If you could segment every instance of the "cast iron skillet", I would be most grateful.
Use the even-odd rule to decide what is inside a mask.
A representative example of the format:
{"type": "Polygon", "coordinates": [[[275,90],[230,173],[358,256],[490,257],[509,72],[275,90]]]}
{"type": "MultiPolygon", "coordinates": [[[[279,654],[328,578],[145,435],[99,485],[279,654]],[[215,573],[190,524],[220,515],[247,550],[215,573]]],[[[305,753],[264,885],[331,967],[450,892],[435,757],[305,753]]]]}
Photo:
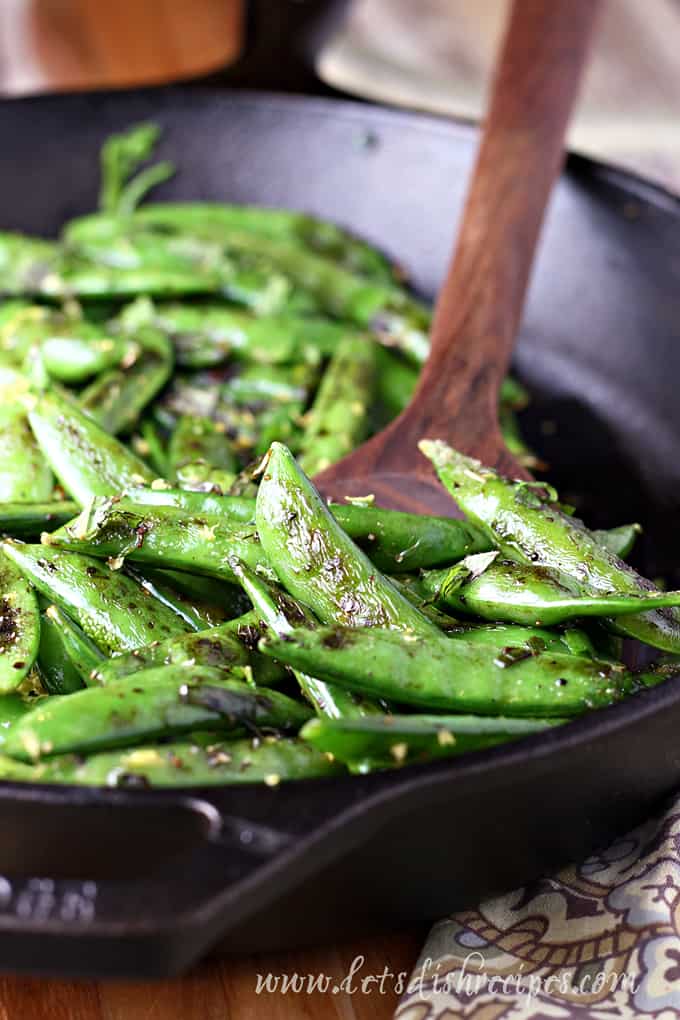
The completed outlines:
{"type": "MultiPolygon", "coordinates": [[[[308,944],[362,930],[434,918],[582,856],[641,819],[680,783],[680,678],[617,706],[520,744],[392,773],[285,785],[180,791],[94,790],[0,783],[0,968],[64,975],[162,975],[179,971],[219,942],[230,951],[308,944]]],[[[64,219],[95,207],[98,147],[106,134],[148,117],[163,124],[162,155],[178,161],[180,172],[162,191],[162,198],[226,199],[307,209],[353,228],[403,262],[421,293],[434,295],[445,266],[476,139],[471,126],[344,101],[188,87],[1,102],[0,225],[44,233],[56,232],[64,219]]],[[[572,156],[548,215],[517,356],[517,370],[537,397],[528,425],[565,494],[577,489],[590,522],[612,524],[639,517],[648,527],[641,563],[652,576],[679,563],[676,522],[680,487],[680,401],[680,203],[662,191],[613,169],[572,156]]]]}

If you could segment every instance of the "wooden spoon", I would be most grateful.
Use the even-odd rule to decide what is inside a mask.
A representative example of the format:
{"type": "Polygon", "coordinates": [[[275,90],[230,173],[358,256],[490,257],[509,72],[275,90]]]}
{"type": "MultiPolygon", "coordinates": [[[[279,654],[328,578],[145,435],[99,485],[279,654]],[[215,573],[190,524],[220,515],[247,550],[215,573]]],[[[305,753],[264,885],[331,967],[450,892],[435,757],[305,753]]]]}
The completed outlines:
{"type": "Polygon", "coordinates": [[[499,388],[511,358],[540,227],[554,180],[562,167],[564,137],[588,50],[599,0],[514,0],[492,91],[491,101],[454,256],[434,312],[430,353],[410,405],[388,427],[315,479],[325,496],[338,500],[348,495],[374,494],[378,505],[422,513],[451,514],[455,509],[416,445],[421,438],[438,438],[510,476],[528,478],[528,473],[505,448],[497,414],[499,388]]]}

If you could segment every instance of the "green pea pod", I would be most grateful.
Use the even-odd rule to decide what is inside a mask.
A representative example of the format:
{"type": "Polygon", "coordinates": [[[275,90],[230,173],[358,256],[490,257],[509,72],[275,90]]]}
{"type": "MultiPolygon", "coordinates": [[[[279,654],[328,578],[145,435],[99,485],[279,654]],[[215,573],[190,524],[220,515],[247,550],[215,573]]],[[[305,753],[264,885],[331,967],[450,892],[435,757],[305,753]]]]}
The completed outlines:
{"type": "Polygon", "coordinates": [[[126,574],[134,579],[137,584],[148,594],[175,613],[186,625],[189,630],[198,631],[209,627],[215,622],[210,619],[192,602],[164,583],[162,579],[155,579],[127,564],[125,570],[126,574]]]}
{"type": "Polygon", "coordinates": [[[26,379],[13,370],[0,365],[0,502],[41,502],[49,499],[53,493],[54,480],[50,468],[37,445],[29,425],[25,408],[16,398],[26,387],[26,379]]]}
{"type": "Polygon", "coordinates": [[[104,752],[91,755],[84,759],[78,756],[58,756],[31,766],[4,756],[0,756],[0,779],[110,787],[168,786],[175,787],[260,783],[273,787],[284,781],[332,776],[344,772],[342,766],[308,744],[292,739],[267,737],[262,740],[237,740],[204,748],[192,743],[170,743],[143,746],[129,750],[104,752]]]}
{"type": "Polygon", "coordinates": [[[10,558],[0,552],[0,695],[9,694],[17,688],[32,668],[38,653],[40,637],[40,619],[37,598],[32,588],[10,558]]]}
{"type": "MultiPolygon", "coordinates": [[[[345,532],[365,551],[376,567],[392,574],[412,572],[417,569],[455,562],[472,553],[491,550],[491,542],[481,530],[468,522],[450,518],[412,514],[384,509],[358,501],[345,504],[330,504],[329,510],[345,532]]],[[[193,493],[165,487],[153,488],[131,487],[125,495],[130,502],[143,505],[167,505],[195,514],[223,515],[243,523],[253,523],[255,518],[255,500],[242,497],[193,493]]]]}
{"type": "Polygon", "coordinates": [[[376,628],[363,629],[323,627],[316,630],[297,629],[282,639],[262,639],[260,649],[282,662],[367,696],[425,708],[464,713],[532,717],[566,717],[613,703],[634,689],[633,679],[624,666],[566,654],[540,652],[510,659],[494,658],[485,647],[437,634],[423,635],[376,628]]]}
{"type": "Polygon", "coordinates": [[[358,326],[370,329],[382,343],[399,349],[418,363],[423,363],[429,350],[429,312],[407,293],[396,286],[378,283],[348,271],[326,258],[301,249],[284,241],[266,239],[241,232],[233,232],[229,238],[228,251],[230,258],[257,256],[266,264],[287,276],[296,285],[310,293],[319,306],[332,316],[348,320],[358,326]]]}
{"type": "Polygon", "coordinates": [[[224,431],[209,419],[186,415],[181,417],[171,437],[168,452],[170,474],[176,477],[179,470],[197,462],[202,462],[210,468],[217,468],[234,475],[239,467],[237,458],[231,444],[224,431]]]}
{"type": "MultiPolygon", "coordinates": [[[[48,605],[40,616],[40,642],[37,663],[43,687],[50,695],[64,695],[83,688],[82,664],[78,657],[72,655],[72,647],[68,643],[72,637],[72,630],[68,625],[66,616],[55,605],[48,605]]],[[[102,660],[102,655],[92,643],[91,648],[96,650],[92,657],[95,665],[102,660]]],[[[89,641],[81,630],[83,641],[89,641]]]]}
{"type": "Polygon", "coordinates": [[[63,486],[74,499],[83,505],[93,497],[112,496],[124,490],[127,486],[151,483],[155,477],[150,468],[69,401],[55,392],[41,394],[29,414],[29,422],[45,458],[63,486]]]}
{"type": "Polygon", "coordinates": [[[377,389],[377,397],[387,413],[387,420],[397,417],[408,405],[414,393],[418,379],[418,372],[412,365],[384,347],[376,347],[377,371],[376,381],[377,389]]]}
{"type": "Polygon", "coordinates": [[[481,750],[541,732],[564,721],[548,719],[541,720],[453,715],[371,715],[364,718],[315,718],[306,723],[299,736],[320,751],[324,751],[350,767],[352,771],[364,773],[376,769],[421,762],[481,750]]]}
{"type": "Polygon", "coordinates": [[[64,697],[46,700],[16,721],[7,733],[3,751],[10,757],[25,761],[71,752],[85,754],[174,735],[200,728],[233,730],[242,726],[297,729],[311,716],[307,708],[278,692],[255,690],[241,681],[226,679],[220,671],[204,667],[169,667],[139,672],[133,681],[115,681],[104,688],[89,688],[64,697]]]}
{"type": "MultiPolygon", "coordinates": [[[[556,572],[573,582],[575,591],[584,596],[639,594],[659,591],[631,567],[608,551],[580,521],[563,513],[545,488],[529,483],[508,481],[478,462],[459,453],[440,441],[423,440],[420,449],[433,463],[442,482],[465,513],[484,530],[507,558],[556,572]]],[[[648,612],[616,617],[616,631],[667,651],[680,651],[680,612],[675,609],[656,609],[648,612]]]]}
{"type": "Polygon", "coordinates": [[[154,203],[136,211],[135,218],[139,223],[156,228],[173,228],[179,231],[206,233],[228,240],[232,231],[244,231],[269,238],[295,242],[334,260],[349,270],[386,283],[394,282],[396,274],[388,259],[373,247],[332,223],[295,211],[259,207],[210,203],[154,203]]]}
{"type": "Polygon", "coordinates": [[[4,534],[25,540],[39,538],[41,534],[61,526],[71,520],[77,515],[79,508],[77,502],[62,501],[27,503],[19,502],[0,503],[0,534],[4,534]]]}
{"type": "Polygon", "coordinates": [[[159,331],[148,327],[137,331],[136,338],[138,342],[139,357],[125,369],[115,369],[102,375],[81,392],[79,399],[81,407],[105,430],[114,435],[132,428],[148,404],[164,386],[170,377],[173,366],[172,348],[166,337],[159,331]]]}
{"type": "MultiPolygon", "coordinates": [[[[238,561],[234,561],[231,567],[270,632],[278,637],[284,637],[293,630],[295,625],[316,626],[316,621],[309,611],[276,586],[270,585],[238,561]]],[[[333,718],[348,715],[362,715],[381,711],[373,704],[331,684],[327,684],[304,672],[292,670],[302,692],[319,713],[333,718]]]]}
{"type": "Polygon", "coordinates": [[[576,618],[593,616],[612,617],[648,609],[680,606],[680,593],[639,593],[635,595],[615,593],[596,596],[580,595],[573,585],[546,568],[537,568],[510,560],[499,559],[497,553],[482,553],[465,559],[447,570],[427,572],[420,578],[423,586],[433,600],[457,611],[474,615],[485,619],[512,622],[526,625],[553,626],[576,618]]]}
{"type": "Polygon", "coordinates": [[[151,568],[145,567],[144,576],[155,583],[171,588],[186,600],[194,604],[198,611],[206,614],[206,620],[214,616],[207,625],[212,626],[225,620],[233,619],[247,612],[250,607],[249,599],[236,584],[229,584],[212,577],[176,570],[151,568]]]}
{"type": "Polygon", "coordinates": [[[7,296],[27,296],[39,293],[46,280],[49,284],[59,257],[59,246],[54,242],[13,232],[0,232],[0,294],[7,296]]]}
{"type": "Polygon", "coordinates": [[[234,576],[229,561],[234,555],[252,567],[268,568],[266,559],[254,528],[236,525],[223,517],[189,517],[184,512],[167,507],[138,507],[125,501],[108,500],[88,506],[75,521],[49,536],[50,544],[94,556],[118,560],[126,558],[133,562],[164,568],[172,568],[234,581],[234,576]]]}
{"type": "Polygon", "coordinates": [[[300,446],[300,466],[309,475],[315,475],[348,454],[363,441],[369,430],[369,412],[374,399],[377,364],[374,348],[378,345],[367,343],[363,337],[349,334],[340,341],[324,375],[311,408],[305,416],[306,423],[300,446]]]}
{"type": "Polygon", "coordinates": [[[204,368],[221,364],[229,357],[243,358],[266,365],[286,364],[299,360],[317,362],[320,355],[331,355],[339,339],[346,334],[346,327],[330,320],[289,315],[258,316],[220,304],[205,303],[201,304],[159,303],[154,307],[154,323],[172,339],[178,365],[193,368],[204,368]]]}
{"type": "Polygon", "coordinates": [[[51,378],[70,384],[81,383],[94,376],[133,361],[138,355],[138,349],[134,343],[125,338],[103,334],[96,325],[84,321],[69,323],[62,336],[51,331],[40,346],[40,350],[44,367],[51,378]]]}
{"type": "Polygon", "coordinates": [[[437,628],[422,614],[383,576],[346,534],[327,509],[320,495],[298,466],[287,448],[274,442],[262,467],[262,477],[256,502],[256,523],[263,551],[284,587],[297,599],[310,607],[322,622],[360,627],[385,626],[420,634],[437,634],[437,628]]]}
{"type": "Polygon", "coordinates": [[[132,440],[132,446],[134,450],[149,466],[155,472],[162,477],[167,477],[170,471],[165,441],[157,425],[151,417],[145,416],[140,423],[139,430],[139,435],[134,436],[132,440]]]}
{"type": "Polygon", "coordinates": [[[196,665],[220,669],[231,673],[238,667],[248,667],[259,654],[253,651],[264,632],[258,612],[253,611],[209,629],[177,635],[160,641],[155,641],[118,655],[102,663],[90,676],[88,686],[104,686],[144,670],[170,665],[196,665]]]}
{"type": "Polygon", "coordinates": [[[30,583],[49,600],[55,603],[73,618],[102,651],[110,654],[136,648],[185,631],[187,626],[170,610],[141,590],[137,584],[119,571],[114,571],[96,559],[44,545],[26,545],[7,540],[2,545],[2,550],[30,583]]]}
{"type": "Polygon", "coordinates": [[[615,556],[625,560],[632,550],[636,540],[642,529],[639,524],[633,523],[605,530],[595,530],[592,535],[615,556]]]}

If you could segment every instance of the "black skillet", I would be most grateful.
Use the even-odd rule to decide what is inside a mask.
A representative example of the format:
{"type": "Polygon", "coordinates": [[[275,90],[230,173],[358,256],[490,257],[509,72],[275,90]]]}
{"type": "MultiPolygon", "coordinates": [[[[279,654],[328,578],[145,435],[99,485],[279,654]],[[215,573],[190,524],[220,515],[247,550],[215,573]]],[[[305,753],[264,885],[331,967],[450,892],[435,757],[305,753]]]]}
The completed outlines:
{"type": "MultiPolygon", "coordinates": [[[[0,783],[0,968],[63,975],[162,975],[177,972],[216,945],[231,951],[287,947],[434,918],[582,856],[642,818],[680,785],[680,678],[636,698],[519,745],[395,773],[285,785],[277,789],[245,787],[188,791],[94,790],[0,783]]],[[[15,100],[0,102],[0,225],[53,234],[65,219],[95,207],[98,147],[105,135],[142,119],[155,118],[164,127],[162,154],[179,163],[179,172],[158,197],[224,199],[307,209],[353,228],[405,264],[418,291],[433,296],[441,281],[474,150],[475,130],[465,124],[348,101],[227,91],[215,85],[15,100]]],[[[541,243],[515,368],[536,397],[526,426],[566,497],[574,492],[589,520],[600,526],[638,518],[648,527],[639,558],[646,573],[671,575],[680,558],[677,526],[680,489],[680,204],[672,196],[628,174],[573,156],[554,196],[541,243]]],[[[296,43],[323,4],[260,0],[278,44],[260,34],[254,48],[255,63],[240,62],[238,84],[255,85],[280,68],[288,88],[310,88],[310,73],[294,59],[283,30],[292,27],[296,43]]]]}

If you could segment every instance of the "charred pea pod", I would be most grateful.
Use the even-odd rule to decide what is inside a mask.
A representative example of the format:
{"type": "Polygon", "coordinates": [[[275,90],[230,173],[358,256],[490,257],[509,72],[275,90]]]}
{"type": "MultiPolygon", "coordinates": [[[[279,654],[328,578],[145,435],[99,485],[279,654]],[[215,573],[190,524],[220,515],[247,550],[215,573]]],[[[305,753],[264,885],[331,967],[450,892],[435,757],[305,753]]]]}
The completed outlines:
{"type": "Polygon", "coordinates": [[[258,691],[238,680],[229,680],[218,670],[195,666],[191,668],[169,666],[140,672],[133,681],[113,681],[107,687],[89,688],[62,698],[46,700],[16,721],[9,730],[3,749],[8,756],[25,762],[69,752],[85,754],[116,747],[120,747],[203,728],[228,730],[265,727],[280,730],[297,730],[310,716],[310,712],[301,704],[276,691],[258,691]]]}
{"type": "Polygon", "coordinates": [[[200,463],[204,464],[207,468],[225,471],[234,476],[238,469],[238,461],[230,442],[226,437],[224,428],[208,419],[185,415],[181,417],[171,437],[168,450],[169,469],[172,476],[182,480],[182,470],[200,463]]]}
{"type": "Polygon", "coordinates": [[[262,478],[257,495],[256,522],[263,551],[282,584],[294,597],[308,606],[323,623],[334,623],[356,627],[392,627],[418,634],[437,634],[437,628],[404,598],[388,579],[381,575],[363,552],[356,546],[329,512],[318,492],[300,469],[285,446],[274,442],[262,466],[262,478]]]}
{"type": "Polygon", "coordinates": [[[147,328],[137,331],[138,355],[127,367],[104,373],[80,393],[80,406],[104,429],[113,435],[128,430],[133,427],[146,407],[167,382],[172,371],[173,363],[172,347],[166,337],[156,329],[147,328]]]}
{"type": "Polygon", "coordinates": [[[56,756],[31,766],[5,756],[0,756],[0,778],[40,782],[112,787],[167,786],[193,786],[258,783],[273,787],[284,781],[332,776],[344,771],[343,766],[301,740],[267,737],[258,740],[242,739],[203,747],[187,742],[143,746],[129,750],[103,752],[83,758],[75,755],[56,756]]]}
{"type": "Polygon", "coordinates": [[[168,507],[139,507],[122,500],[109,500],[88,506],[75,521],[49,536],[50,544],[101,558],[119,560],[128,559],[132,562],[156,567],[183,570],[233,581],[234,577],[229,558],[236,556],[252,567],[267,568],[267,562],[257,535],[252,527],[236,525],[223,517],[192,516],[168,507]]]}
{"type": "Polygon", "coordinates": [[[331,354],[340,337],[347,331],[343,325],[325,319],[286,315],[257,316],[222,304],[159,303],[154,307],[153,320],[172,340],[178,365],[190,368],[206,368],[221,364],[229,357],[243,358],[258,363],[272,365],[289,363],[299,360],[316,363],[322,355],[331,354]]]}
{"type": "Polygon", "coordinates": [[[0,408],[0,502],[41,502],[49,499],[53,493],[54,481],[52,472],[36,442],[27,418],[25,408],[19,403],[10,403],[0,408]]]}
{"type": "Polygon", "coordinates": [[[64,500],[44,503],[0,502],[0,533],[27,540],[39,538],[43,532],[49,532],[73,519],[79,511],[79,505],[72,501],[64,500]]]}
{"type": "Polygon", "coordinates": [[[34,591],[21,572],[7,556],[0,552],[0,696],[15,691],[34,665],[38,652],[40,637],[40,620],[38,603],[34,591]]]}
{"type": "Polygon", "coordinates": [[[307,722],[299,735],[318,750],[332,755],[335,760],[345,763],[353,771],[363,773],[377,769],[429,761],[484,749],[539,733],[564,721],[548,719],[541,720],[463,715],[382,715],[359,718],[317,718],[307,722]]]}
{"type": "Polygon", "coordinates": [[[610,594],[595,596],[580,595],[573,585],[550,570],[499,558],[497,553],[484,553],[469,557],[447,570],[424,573],[421,580],[425,590],[434,601],[456,611],[475,615],[484,619],[513,622],[526,625],[553,626],[579,617],[616,616],[649,609],[680,606],[680,592],[666,593],[610,594]]]}
{"type": "Polygon", "coordinates": [[[40,625],[40,643],[37,663],[44,689],[51,695],[66,695],[84,687],[84,678],[104,660],[102,653],[73,622],[56,605],[50,604],[41,612],[40,625]]]}
{"type": "MultiPolygon", "coordinates": [[[[508,481],[480,463],[459,453],[440,441],[427,440],[420,443],[421,450],[433,463],[441,480],[463,511],[484,530],[507,558],[554,571],[570,580],[579,594],[589,596],[658,593],[654,585],[604,547],[582,522],[563,513],[556,503],[555,494],[545,487],[532,483],[508,481]]],[[[667,651],[680,651],[680,612],[675,609],[656,609],[648,612],[616,617],[616,631],[667,651]]]]}
{"type": "Polygon", "coordinates": [[[428,636],[375,628],[360,629],[323,627],[316,630],[297,629],[282,639],[264,638],[259,649],[287,664],[367,696],[428,709],[475,714],[529,717],[565,717],[614,703],[634,689],[634,681],[624,666],[551,651],[497,659],[485,647],[439,634],[428,636]]]}
{"type": "Polygon", "coordinates": [[[149,467],[68,400],[55,392],[41,394],[29,412],[29,422],[38,443],[47,461],[68,493],[83,506],[93,497],[112,496],[124,490],[127,486],[151,483],[155,476],[149,467]]]}
{"type": "MultiPolygon", "coordinates": [[[[412,514],[375,507],[369,503],[358,500],[347,504],[330,504],[328,508],[343,530],[363,549],[378,568],[392,574],[411,572],[418,569],[457,561],[472,553],[491,550],[491,542],[481,530],[468,522],[450,518],[412,514]]],[[[143,505],[167,505],[194,514],[224,515],[243,524],[255,522],[255,500],[244,497],[191,493],[158,484],[155,488],[132,486],[125,495],[131,502],[143,505]]]]}
{"type": "Polygon", "coordinates": [[[55,268],[59,260],[59,246],[54,242],[12,232],[0,232],[0,294],[7,296],[29,296],[43,292],[44,286],[54,282],[55,268]]]}
{"type": "Polygon", "coordinates": [[[265,239],[242,232],[233,232],[228,239],[227,252],[231,259],[253,257],[282,273],[296,285],[309,293],[323,310],[335,317],[345,319],[371,331],[382,343],[399,349],[418,363],[424,362],[429,348],[429,311],[397,286],[375,282],[350,272],[326,258],[304,250],[284,241],[265,239]]]}
{"type": "Polygon", "coordinates": [[[93,558],[43,545],[25,545],[8,540],[1,545],[4,553],[32,585],[49,600],[55,603],[73,618],[102,651],[109,654],[135,648],[185,631],[188,627],[176,614],[144,592],[132,579],[93,558]]]}
{"type": "MultiPolygon", "coordinates": [[[[232,568],[269,631],[278,637],[284,637],[297,625],[315,626],[317,622],[307,610],[279,588],[269,584],[238,561],[233,561],[232,568]]],[[[294,674],[302,692],[319,714],[334,718],[348,715],[359,716],[381,711],[376,705],[331,684],[325,683],[306,673],[294,670],[294,674]]]]}
{"type": "Polygon", "coordinates": [[[374,399],[377,364],[373,345],[362,337],[349,334],[341,340],[326,369],[311,408],[306,414],[304,431],[300,441],[299,463],[307,475],[315,475],[351,452],[366,437],[369,427],[369,413],[374,399]]]}

